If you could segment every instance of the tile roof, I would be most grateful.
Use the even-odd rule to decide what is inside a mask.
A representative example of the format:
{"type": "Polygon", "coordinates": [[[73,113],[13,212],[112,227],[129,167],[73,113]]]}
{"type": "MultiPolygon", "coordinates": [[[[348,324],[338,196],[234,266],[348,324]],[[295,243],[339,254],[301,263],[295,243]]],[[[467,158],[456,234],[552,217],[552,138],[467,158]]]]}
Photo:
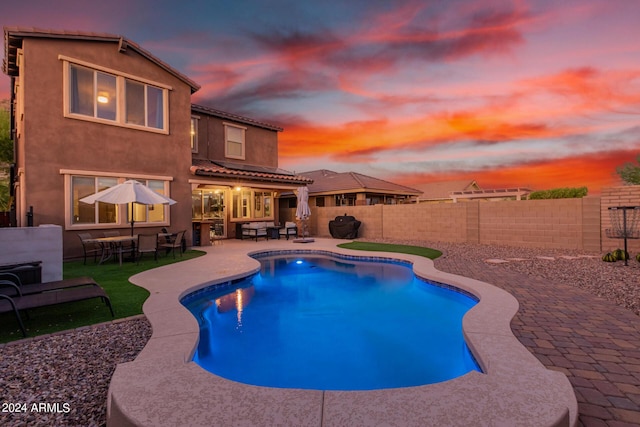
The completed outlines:
{"type": "Polygon", "coordinates": [[[224,119],[232,120],[236,122],[255,126],[263,128],[270,130],[282,132],[283,128],[278,126],[259,121],[246,117],[226,112],[209,107],[196,104],[192,104],[191,107],[192,111],[213,116],[224,119]]]}
{"type": "Polygon", "coordinates": [[[18,68],[16,63],[17,57],[17,49],[22,46],[22,40],[29,37],[34,38],[48,38],[92,41],[117,43],[119,51],[124,52],[128,49],[132,49],[150,61],[155,63],[166,71],[178,78],[190,86],[192,93],[198,90],[200,86],[192,80],[132,41],[122,36],[113,34],[76,31],[56,30],[27,27],[4,27],[5,55],[3,62],[3,72],[10,76],[18,76],[18,68]]]}
{"type": "Polygon", "coordinates": [[[417,187],[424,193],[420,196],[420,200],[428,200],[451,199],[450,194],[455,191],[462,191],[480,189],[475,180],[454,180],[450,181],[433,182],[417,185],[417,187]]]}
{"type": "Polygon", "coordinates": [[[299,175],[277,168],[271,168],[255,165],[241,164],[222,162],[216,162],[204,159],[193,159],[190,170],[193,175],[227,178],[241,178],[245,180],[256,181],[264,181],[288,184],[301,185],[308,185],[314,181],[307,177],[299,175]]]}
{"type": "Polygon", "coordinates": [[[329,193],[352,192],[364,191],[380,193],[406,195],[417,195],[422,194],[420,190],[415,189],[355,172],[350,172],[340,173],[324,169],[314,171],[306,172],[299,174],[313,180],[313,184],[308,186],[310,194],[329,193]]]}

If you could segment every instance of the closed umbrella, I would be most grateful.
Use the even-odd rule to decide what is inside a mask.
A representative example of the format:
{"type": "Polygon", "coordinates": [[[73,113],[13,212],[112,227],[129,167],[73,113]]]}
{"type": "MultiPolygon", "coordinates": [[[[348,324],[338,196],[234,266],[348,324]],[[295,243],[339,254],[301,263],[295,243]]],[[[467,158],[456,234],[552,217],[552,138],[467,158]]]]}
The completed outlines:
{"type": "Polygon", "coordinates": [[[300,220],[302,224],[302,239],[295,239],[294,242],[300,242],[305,243],[314,241],[314,239],[305,239],[308,234],[308,220],[311,215],[311,212],[308,201],[308,187],[304,186],[297,189],[297,200],[296,219],[300,220]]]}
{"type": "Polygon", "coordinates": [[[143,204],[144,205],[165,204],[172,205],[177,202],[156,192],[147,186],[135,180],[129,180],[122,183],[81,199],[80,202],[91,204],[99,202],[114,204],[126,204],[131,203],[131,234],[133,237],[134,224],[133,207],[133,203],[143,204]]]}

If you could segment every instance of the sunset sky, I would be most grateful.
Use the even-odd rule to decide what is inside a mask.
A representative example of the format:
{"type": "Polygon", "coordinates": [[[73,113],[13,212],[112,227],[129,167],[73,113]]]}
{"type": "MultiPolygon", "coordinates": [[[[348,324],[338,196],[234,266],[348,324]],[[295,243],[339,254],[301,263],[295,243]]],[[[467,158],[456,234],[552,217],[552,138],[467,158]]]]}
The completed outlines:
{"type": "MultiPolygon", "coordinates": [[[[517,186],[538,189],[585,186],[595,195],[604,186],[621,185],[615,166],[634,161],[640,152],[640,0],[388,1],[365,0],[305,2],[301,1],[114,0],[97,2],[78,0],[26,0],[0,5],[0,25],[101,32],[124,35],[202,85],[192,102],[280,125],[280,168],[300,172],[324,168],[340,172],[354,171],[408,185],[452,179],[475,179],[483,189],[517,186]]],[[[9,78],[0,75],[0,99],[9,97],[9,78]]]]}

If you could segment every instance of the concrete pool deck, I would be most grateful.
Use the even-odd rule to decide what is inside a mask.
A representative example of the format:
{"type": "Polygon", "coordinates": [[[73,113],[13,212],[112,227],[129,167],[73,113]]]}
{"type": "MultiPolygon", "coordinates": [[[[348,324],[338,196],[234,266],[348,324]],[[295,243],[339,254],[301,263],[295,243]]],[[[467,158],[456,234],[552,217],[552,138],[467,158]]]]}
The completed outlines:
{"type": "Polygon", "coordinates": [[[119,365],[114,373],[109,391],[107,421],[108,426],[245,425],[341,426],[345,425],[454,426],[483,425],[556,426],[574,426],[577,422],[577,400],[571,384],[563,373],[547,369],[512,333],[510,323],[518,308],[518,301],[508,293],[487,283],[435,270],[432,260],[410,255],[345,250],[335,246],[343,241],[316,238],[314,243],[296,244],[289,240],[275,240],[255,242],[229,240],[220,245],[205,248],[207,256],[151,270],[132,277],[132,282],[149,290],[151,294],[142,309],[154,328],[152,337],[135,361],[119,365]],[[179,302],[180,297],[205,286],[242,277],[259,270],[259,263],[246,255],[267,250],[318,250],[365,257],[386,257],[410,261],[419,276],[458,287],[479,297],[480,303],[465,316],[463,323],[466,340],[485,373],[473,372],[453,380],[419,387],[354,392],[286,389],[251,386],[227,380],[209,373],[190,361],[198,339],[198,322],[179,302]]]}

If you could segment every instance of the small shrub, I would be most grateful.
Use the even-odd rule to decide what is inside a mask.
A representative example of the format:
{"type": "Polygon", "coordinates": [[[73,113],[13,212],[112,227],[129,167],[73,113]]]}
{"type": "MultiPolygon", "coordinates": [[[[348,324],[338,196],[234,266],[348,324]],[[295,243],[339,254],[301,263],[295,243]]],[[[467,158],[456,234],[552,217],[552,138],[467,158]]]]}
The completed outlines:
{"type": "Polygon", "coordinates": [[[628,260],[629,258],[629,253],[621,249],[617,249],[612,253],[616,259],[617,260],[628,260]]]}
{"type": "Polygon", "coordinates": [[[574,198],[580,198],[585,197],[588,193],[588,187],[578,187],[576,188],[559,188],[547,190],[537,191],[530,193],[528,199],[533,200],[551,199],[574,198]]]}

